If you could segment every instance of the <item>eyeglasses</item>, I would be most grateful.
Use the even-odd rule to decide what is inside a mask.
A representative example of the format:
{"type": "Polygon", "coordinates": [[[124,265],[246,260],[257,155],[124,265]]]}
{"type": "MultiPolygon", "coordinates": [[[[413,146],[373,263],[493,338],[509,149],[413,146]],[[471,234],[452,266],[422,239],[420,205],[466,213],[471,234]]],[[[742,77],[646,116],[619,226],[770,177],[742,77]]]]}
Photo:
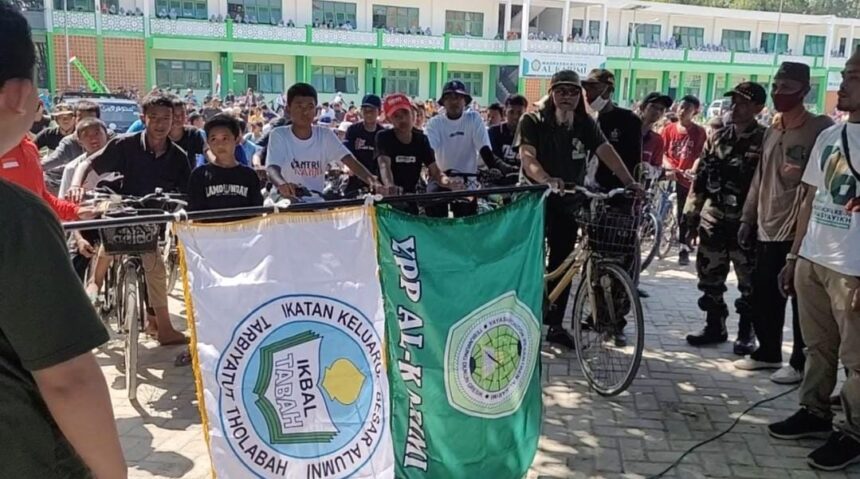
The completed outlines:
{"type": "Polygon", "coordinates": [[[557,87],[552,89],[552,93],[557,95],[561,97],[573,97],[581,95],[581,89],[576,87],[557,87]]]}

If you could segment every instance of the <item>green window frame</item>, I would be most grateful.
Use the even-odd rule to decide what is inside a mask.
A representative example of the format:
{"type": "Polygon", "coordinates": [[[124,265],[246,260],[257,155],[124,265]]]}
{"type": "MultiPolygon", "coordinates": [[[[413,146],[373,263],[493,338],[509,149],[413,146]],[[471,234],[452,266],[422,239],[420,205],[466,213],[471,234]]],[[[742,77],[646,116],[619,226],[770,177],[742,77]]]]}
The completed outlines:
{"type": "Polygon", "coordinates": [[[236,62],[233,67],[233,91],[245,92],[248,88],[253,88],[255,92],[267,94],[276,94],[284,92],[285,83],[284,70],[284,65],[280,64],[236,62]]]}
{"type": "MultiPolygon", "coordinates": [[[[76,11],[81,12],[95,12],[95,7],[94,0],[66,0],[66,4],[70,12],[76,11]]],[[[105,0],[101,3],[108,9],[113,6],[117,12],[119,9],[119,0],[105,0]]],[[[64,0],[54,0],[54,11],[64,11],[64,0]]]]}
{"type": "Polygon", "coordinates": [[[403,7],[384,5],[373,5],[373,28],[393,28],[399,31],[406,31],[414,27],[419,27],[419,8],[403,7]]]}
{"type": "Polygon", "coordinates": [[[472,97],[479,97],[483,96],[483,72],[477,72],[449,71],[447,75],[446,81],[457,80],[461,81],[466,87],[466,89],[472,97]]]}
{"type": "Polygon", "coordinates": [[[156,0],[156,13],[163,11],[170,13],[171,9],[175,10],[178,18],[184,18],[205,20],[208,19],[208,9],[206,1],[194,0],[156,0]]]}
{"type": "Polygon", "coordinates": [[[460,36],[472,36],[483,37],[484,15],[480,12],[471,12],[450,10],[446,10],[446,24],[445,33],[460,36]]]}
{"type": "Polygon", "coordinates": [[[383,95],[388,95],[394,93],[402,93],[414,98],[419,95],[419,70],[415,69],[383,69],[382,88],[383,95]]]}
{"type": "Polygon", "coordinates": [[[179,89],[212,90],[212,63],[208,61],[161,59],[156,59],[156,83],[160,88],[179,89]]]}
{"type": "Polygon", "coordinates": [[[684,48],[697,48],[704,45],[704,28],[698,27],[693,27],[675,26],[673,29],[673,35],[678,45],[684,48]]]}
{"type": "Polygon", "coordinates": [[[760,49],[767,53],[772,53],[777,52],[781,54],[788,51],[788,47],[789,35],[784,33],[779,33],[777,38],[777,34],[772,32],[763,32],[761,35],[760,49]]]}
{"type": "Polygon", "coordinates": [[[354,94],[358,93],[358,67],[328,66],[318,66],[314,65],[312,75],[312,84],[319,93],[335,93],[354,94]]]}
{"type": "Polygon", "coordinates": [[[731,30],[727,29],[722,31],[721,45],[731,51],[742,52],[749,52],[751,48],[751,31],[731,30]]]}
{"type": "Polygon", "coordinates": [[[228,7],[228,15],[233,19],[237,14],[242,16],[242,18],[254,18],[258,23],[265,24],[278,24],[283,18],[281,0],[230,0],[227,5],[228,7]]]}
{"type": "Polygon", "coordinates": [[[312,4],[313,16],[313,22],[325,24],[331,22],[337,26],[349,22],[354,28],[357,24],[356,19],[356,4],[354,3],[323,0],[313,0],[312,4]]]}
{"type": "Polygon", "coordinates": [[[634,94],[634,98],[643,98],[651,92],[658,91],[657,86],[657,79],[653,78],[637,78],[635,83],[634,94]]]}
{"type": "Polygon", "coordinates": [[[803,54],[809,56],[824,56],[826,45],[826,36],[810,35],[805,35],[803,54]]]}
{"type": "Polygon", "coordinates": [[[635,45],[646,46],[650,44],[660,42],[661,36],[662,26],[658,24],[634,24],[629,24],[628,39],[628,45],[631,45],[634,27],[636,30],[636,36],[635,45]]]}

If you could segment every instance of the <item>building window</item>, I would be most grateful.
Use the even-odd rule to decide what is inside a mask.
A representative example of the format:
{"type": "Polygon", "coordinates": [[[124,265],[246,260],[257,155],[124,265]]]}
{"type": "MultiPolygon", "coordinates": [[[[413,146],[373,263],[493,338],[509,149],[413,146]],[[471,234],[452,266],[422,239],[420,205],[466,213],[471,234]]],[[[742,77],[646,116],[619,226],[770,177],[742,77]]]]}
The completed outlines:
{"type": "Polygon", "coordinates": [[[784,34],[782,33],[778,34],[778,39],[776,33],[764,32],[761,36],[760,49],[767,53],[772,53],[777,52],[781,54],[788,52],[788,34],[784,34]]]}
{"type": "Polygon", "coordinates": [[[233,67],[234,79],[233,91],[245,92],[248,88],[252,88],[255,92],[271,94],[282,93],[285,85],[284,78],[284,66],[280,64],[248,63],[242,63],[236,62],[233,67]]]}
{"type": "Polygon", "coordinates": [[[331,23],[335,26],[339,26],[345,23],[349,22],[352,26],[356,26],[356,4],[352,3],[320,0],[313,0],[313,19],[314,23],[325,24],[331,23]]]}
{"type": "Polygon", "coordinates": [[[824,54],[826,43],[826,37],[823,36],[807,35],[805,36],[804,49],[803,54],[809,56],[823,56],[824,54]]]}
{"type": "Polygon", "coordinates": [[[446,28],[445,32],[452,35],[483,36],[483,13],[477,12],[469,12],[446,10],[446,28]]]}
{"type": "Polygon", "coordinates": [[[597,40],[600,38],[600,30],[601,22],[592,20],[589,23],[589,31],[588,36],[590,39],[597,40]]]}
{"type": "Polygon", "coordinates": [[[338,93],[353,94],[358,93],[358,67],[313,66],[312,84],[319,93],[338,93]]]}
{"type": "Polygon", "coordinates": [[[580,20],[574,19],[571,34],[573,38],[579,37],[583,39],[590,39],[597,40],[600,36],[600,21],[589,21],[589,28],[588,32],[583,32],[584,24],[584,20],[580,20]]]}
{"type": "Polygon", "coordinates": [[[722,35],[721,45],[731,51],[744,52],[750,52],[750,40],[751,34],[749,31],[723,30],[722,35]]]}
{"type": "Polygon", "coordinates": [[[156,0],[156,12],[158,16],[171,16],[175,13],[178,18],[207,19],[208,15],[207,2],[196,0],[192,1],[186,0],[156,0]]]}
{"type": "Polygon", "coordinates": [[[373,28],[391,28],[405,32],[411,29],[419,27],[419,8],[399,7],[380,5],[374,5],[373,10],[373,28]]]}
{"type": "Polygon", "coordinates": [[[704,45],[704,29],[697,27],[690,27],[674,26],[673,37],[677,45],[684,48],[698,48],[704,45]]]}
{"type": "Polygon", "coordinates": [[[38,89],[49,89],[49,84],[48,73],[49,65],[47,48],[47,44],[43,41],[34,41],[37,57],[37,69],[36,76],[38,89]]]}
{"type": "Polygon", "coordinates": [[[635,25],[631,23],[629,26],[628,39],[628,45],[630,45],[634,27],[636,32],[635,44],[645,46],[651,45],[660,42],[661,34],[661,25],[657,24],[641,24],[635,25]]]}
{"type": "Polygon", "coordinates": [[[635,84],[634,98],[643,98],[653,91],[658,91],[657,86],[657,79],[647,78],[637,78],[635,84]]]}
{"type": "Polygon", "coordinates": [[[158,59],[156,62],[156,79],[157,85],[161,88],[167,88],[175,90],[183,90],[189,88],[199,90],[211,90],[212,86],[212,67],[211,62],[207,61],[179,60],[168,60],[158,59]]]}
{"type": "Polygon", "coordinates": [[[459,80],[463,82],[467,90],[471,96],[476,97],[482,96],[483,78],[483,72],[467,72],[449,71],[446,81],[455,80],[459,80]]]}
{"type": "Polygon", "coordinates": [[[248,18],[252,23],[273,24],[278,24],[282,19],[282,15],[281,0],[230,0],[227,5],[228,7],[228,15],[235,19],[238,15],[243,19],[248,18]]]}
{"type": "Polygon", "coordinates": [[[412,97],[418,96],[419,92],[419,70],[387,69],[383,70],[382,89],[384,95],[395,93],[402,93],[412,97]]]}

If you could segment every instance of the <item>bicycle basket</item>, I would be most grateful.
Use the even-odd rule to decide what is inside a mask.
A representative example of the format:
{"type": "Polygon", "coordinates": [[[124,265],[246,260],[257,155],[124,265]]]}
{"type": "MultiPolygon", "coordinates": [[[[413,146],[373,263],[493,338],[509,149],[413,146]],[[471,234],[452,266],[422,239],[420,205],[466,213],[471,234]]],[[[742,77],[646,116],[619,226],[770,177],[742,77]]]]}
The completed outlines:
{"type": "Polygon", "coordinates": [[[638,240],[638,228],[640,220],[638,216],[598,210],[586,209],[580,212],[577,217],[579,225],[585,237],[585,247],[595,253],[611,255],[635,254],[638,240]]]}
{"type": "MultiPolygon", "coordinates": [[[[106,253],[113,255],[122,255],[152,253],[157,251],[160,234],[159,224],[145,224],[137,225],[110,227],[103,228],[99,231],[106,253]]],[[[116,211],[108,211],[104,217],[115,218],[159,214],[164,214],[163,210],[157,209],[125,209],[116,211]]]]}

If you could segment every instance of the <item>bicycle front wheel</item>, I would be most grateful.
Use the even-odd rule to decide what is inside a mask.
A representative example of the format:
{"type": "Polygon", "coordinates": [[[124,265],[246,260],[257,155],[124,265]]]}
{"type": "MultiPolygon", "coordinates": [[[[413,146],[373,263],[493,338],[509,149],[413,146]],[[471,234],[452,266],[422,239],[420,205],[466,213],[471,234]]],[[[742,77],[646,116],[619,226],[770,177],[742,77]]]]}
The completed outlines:
{"type": "Polygon", "coordinates": [[[121,307],[122,322],[126,329],[124,349],[124,356],[127,394],[130,401],[136,399],[138,380],[137,373],[140,325],[145,316],[145,306],[143,288],[144,279],[133,262],[128,262],[123,265],[121,307]]]}
{"type": "Polygon", "coordinates": [[[658,219],[653,213],[649,213],[644,217],[639,230],[640,251],[641,257],[640,271],[645,271],[657,254],[661,238],[661,225],[658,219]]]}
{"type": "Polygon", "coordinates": [[[644,348],[644,319],[638,294],[629,276],[621,266],[611,262],[599,261],[589,266],[591,274],[585,274],[576,292],[572,319],[575,345],[580,366],[591,387],[599,394],[605,396],[615,396],[626,390],[637,374],[644,348]],[[627,341],[624,345],[616,340],[618,332],[626,332],[627,341]]]}

